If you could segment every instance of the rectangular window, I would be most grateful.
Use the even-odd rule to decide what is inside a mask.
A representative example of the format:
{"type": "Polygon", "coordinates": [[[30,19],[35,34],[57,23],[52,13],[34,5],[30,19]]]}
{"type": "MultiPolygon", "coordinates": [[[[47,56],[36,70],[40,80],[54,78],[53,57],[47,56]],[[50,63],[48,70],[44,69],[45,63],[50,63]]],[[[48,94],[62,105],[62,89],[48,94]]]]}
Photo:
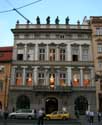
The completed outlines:
{"type": "Polygon", "coordinates": [[[98,68],[101,69],[102,69],[102,59],[98,59],[98,68]]]}
{"type": "Polygon", "coordinates": [[[66,51],[65,53],[65,48],[60,48],[60,61],[65,61],[65,55],[66,51]]]}
{"type": "Polygon", "coordinates": [[[97,47],[98,53],[102,53],[102,43],[98,43],[97,47]]]}
{"type": "Polygon", "coordinates": [[[18,86],[22,85],[22,79],[23,81],[22,77],[22,73],[20,72],[16,72],[16,85],[18,86]]]}
{"type": "Polygon", "coordinates": [[[51,61],[55,61],[55,55],[56,51],[55,48],[50,48],[49,53],[49,60],[51,61]]]}
{"type": "Polygon", "coordinates": [[[66,84],[66,74],[64,73],[60,73],[60,86],[65,86],[66,84]]]}
{"type": "Polygon", "coordinates": [[[28,86],[32,86],[32,80],[33,82],[32,77],[32,72],[27,72],[26,75],[26,85],[28,86]]]}
{"type": "Polygon", "coordinates": [[[39,48],[39,59],[40,61],[44,61],[45,59],[45,48],[39,48]]]}
{"type": "Polygon", "coordinates": [[[96,30],[96,35],[102,35],[102,27],[97,27],[96,30]]]}
{"type": "Polygon", "coordinates": [[[27,60],[33,60],[34,50],[32,49],[28,49],[27,56],[27,60]]]}
{"type": "Polygon", "coordinates": [[[79,46],[72,46],[72,61],[78,61],[79,59],[79,46]]]}
{"type": "Polygon", "coordinates": [[[0,80],[0,92],[3,91],[3,80],[0,80]]]}
{"type": "Polygon", "coordinates": [[[39,72],[38,75],[38,84],[39,86],[43,86],[45,83],[45,77],[44,72],[39,72]]]}
{"type": "Polygon", "coordinates": [[[82,61],[88,61],[88,48],[83,48],[82,51],[82,61]]]}

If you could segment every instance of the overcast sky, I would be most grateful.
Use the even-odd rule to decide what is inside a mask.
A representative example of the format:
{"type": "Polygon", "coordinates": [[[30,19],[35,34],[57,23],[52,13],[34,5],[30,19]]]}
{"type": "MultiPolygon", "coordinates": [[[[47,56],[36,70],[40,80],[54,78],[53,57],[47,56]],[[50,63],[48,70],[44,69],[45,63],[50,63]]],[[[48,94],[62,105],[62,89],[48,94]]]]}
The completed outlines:
{"type": "Polygon", "coordinates": [[[49,16],[51,17],[51,23],[53,24],[55,21],[56,16],[59,16],[60,22],[61,23],[65,23],[65,19],[68,15],[70,19],[70,23],[75,24],[76,24],[77,20],[80,20],[81,23],[85,15],[88,19],[91,16],[102,16],[102,0],[39,0],[39,3],[38,0],[0,0],[0,46],[13,46],[13,35],[11,31],[11,29],[15,27],[16,21],[19,20],[21,24],[22,23],[26,23],[26,20],[16,12],[15,11],[5,12],[7,13],[2,13],[2,11],[11,10],[14,8],[18,8],[25,5],[30,4],[30,6],[27,6],[18,10],[18,11],[31,21],[31,22],[35,24],[36,22],[36,17],[39,16],[41,20],[41,23],[44,24],[46,23],[46,17],[49,16]],[[36,2],[36,3],[31,5],[32,2],[36,2]]]}

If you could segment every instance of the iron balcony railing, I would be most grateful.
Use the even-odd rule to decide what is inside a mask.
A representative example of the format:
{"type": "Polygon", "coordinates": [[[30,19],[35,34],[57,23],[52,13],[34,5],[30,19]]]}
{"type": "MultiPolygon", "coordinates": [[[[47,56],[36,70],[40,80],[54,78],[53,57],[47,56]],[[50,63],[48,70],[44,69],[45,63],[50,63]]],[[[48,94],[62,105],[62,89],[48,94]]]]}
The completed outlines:
{"type": "Polygon", "coordinates": [[[10,91],[11,90],[15,91],[13,90],[23,91],[21,90],[26,91],[41,92],[65,92],[80,91],[96,91],[96,87],[94,86],[90,86],[86,87],[82,86],[75,87],[71,86],[56,86],[53,88],[49,87],[51,86],[43,85],[42,86],[40,85],[41,86],[37,85],[30,86],[22,85],[24,86],[11,85],[10,87],[10,91]]]}

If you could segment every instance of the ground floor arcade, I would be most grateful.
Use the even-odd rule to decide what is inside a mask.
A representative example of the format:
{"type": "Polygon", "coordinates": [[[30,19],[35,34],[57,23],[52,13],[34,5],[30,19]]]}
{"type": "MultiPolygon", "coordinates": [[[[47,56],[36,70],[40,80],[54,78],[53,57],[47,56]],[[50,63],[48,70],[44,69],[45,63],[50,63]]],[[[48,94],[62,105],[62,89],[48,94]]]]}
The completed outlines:
{"type": "Polygon", "coordinates": [[[95,91],[85,92],[79,92],[81,91],[74,92],[74,91],[70,93],[60,93],[54,92],[56,93],[48,92],[50,93],[42,92],[44,93],[40,92],[36,93],[30,91],[30,92],[11,91],[10,93],[9,102],[9,107],[8,105],[9,110],[15,109],[26,108],[32,108],[37,110],[43,107],[44,108],[46,113],[50,113],[57,110],[66,110],[72,114],[74,114],[76,110],[79,110],[80,114],[84,114],[87,109],[89,109],[93,111],[96,111],[96,96],[95,91]]]}

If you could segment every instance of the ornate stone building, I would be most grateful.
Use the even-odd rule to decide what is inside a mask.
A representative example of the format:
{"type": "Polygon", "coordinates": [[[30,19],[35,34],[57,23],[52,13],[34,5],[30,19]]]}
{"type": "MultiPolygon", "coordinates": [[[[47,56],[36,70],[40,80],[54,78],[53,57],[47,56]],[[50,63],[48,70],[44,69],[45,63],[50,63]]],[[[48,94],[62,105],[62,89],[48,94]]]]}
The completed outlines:
{"type": "Polygon", "coordinates": [[[12,53],[13,47],[0,47],[0,109],[4,110],[8,105],[8,98],[9,92],[8,94],[9,88],[9,82],[10,78],[9,80],[11,74],[10,74],[12,58],[12,53]]]}
{"type": "Polygon", "coordinates": [[[44,107],[47,114],[56,110],[62,110],[63,108],[74,114],[76,110],[79,110],[80,114],[83,114],[89,108],[95,111],[96,103],[96,95],[94,79],[94,66],[92,52],[91,28],[89,24],[82,24],[82,26],[78,20],[78,23],[73,25],[69,23],[67,19],[66,24],[60,24],[56,22],[56,24],[50,24],[50,22],[46,24],[21,24],[17,21],[16,27],[12,29],[14,36],[13,60],[12,65],[11,82],[10,87],[10,91],[9,108],[15,107],[16,109],[21,108],[31,108],[38,109],[44,107]]]}

